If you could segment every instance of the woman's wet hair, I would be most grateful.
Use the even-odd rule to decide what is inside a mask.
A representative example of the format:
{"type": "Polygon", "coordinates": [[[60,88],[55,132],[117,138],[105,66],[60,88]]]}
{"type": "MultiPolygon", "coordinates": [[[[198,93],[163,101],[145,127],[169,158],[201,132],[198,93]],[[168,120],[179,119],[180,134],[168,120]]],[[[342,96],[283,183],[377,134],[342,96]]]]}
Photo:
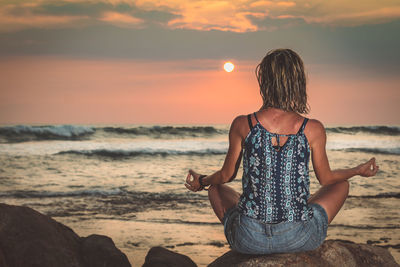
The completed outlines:
{"type": "Polygon", "coordinates": [[[256,69],[256,74],[260,88],[260,93],[263,99],[263,104],[262,108],[270,108],[268,107],[278,108],[287,111],[293,111],[302,114],[308,113],[309,109],[307,102],[306,83],[306,78],[303,61],[298,54],[290,49],[276,49],[268,52],[256,69]]]}

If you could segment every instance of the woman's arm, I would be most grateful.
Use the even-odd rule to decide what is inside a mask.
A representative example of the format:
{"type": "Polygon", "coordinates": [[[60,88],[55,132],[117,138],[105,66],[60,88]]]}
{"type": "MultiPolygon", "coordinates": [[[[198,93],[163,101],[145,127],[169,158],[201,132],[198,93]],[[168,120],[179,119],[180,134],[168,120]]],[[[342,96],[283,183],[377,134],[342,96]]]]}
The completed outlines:
{"type": "Polygon", "coordinates": [[[320,121],[314,120],[310,120],[306,128],[305,132],[309,142],[311,148],[312,156],[312,161],[315,174],[321,185],[326,185],[336,183],[341,181],[346,180],[356,175],[364,176],[365,177],[374,176],[377,172],[379,168],[376,164],[375,159],[376,158],[372,158],[368,161],[353,168],[335,170],[331,170],[329,164],[326,152],[326,132],[324,127],[320,121]]]}
{"type": "MultiPolygon", "coordinates": [[[[204,185],[221,184],[229,182],[233,180],[236,176],[238,169],[240,165],[242,154],[242,150],[244,138],[244,133],[246,130],[247,120],[246,116],[239,116],[234,119],[231,125],[229,133],[229,146],[227,154],[222,169],[212,174],[207,176],[202,180],[204,185]]],[[[198,191],[202,189],[199,183],[199,174],[192,170],[189,170],[186,180],[185,186],[190,190],[194,191],[198,191]],[[193,177],[193,180],[190,178],[193,177]]],[[[247,129],[248,132],[248,126],[247,129]]]]}

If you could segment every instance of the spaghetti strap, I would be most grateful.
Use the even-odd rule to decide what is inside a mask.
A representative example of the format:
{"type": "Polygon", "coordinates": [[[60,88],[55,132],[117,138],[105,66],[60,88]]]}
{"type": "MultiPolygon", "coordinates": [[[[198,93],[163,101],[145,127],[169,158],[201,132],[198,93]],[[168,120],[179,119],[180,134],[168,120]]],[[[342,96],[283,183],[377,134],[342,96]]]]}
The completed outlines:
{"type": "Polygon", "coordinates": [[[308,121],[308,118],[304,118],[303,122],[298,132],[299,133],[303,132],[306,125],[308,121]]]}
{"type": "Polygon", "coordinates": [[[256,112],[253,113],[255,118],[258,123],[260,123],[256,115],[256,112]]]}
{"type": "Polygon", "coordinates": [[[248,114],[247,117],[250,130],[252,130],[253,127],[251,119],[251,114],[248,114]]]}

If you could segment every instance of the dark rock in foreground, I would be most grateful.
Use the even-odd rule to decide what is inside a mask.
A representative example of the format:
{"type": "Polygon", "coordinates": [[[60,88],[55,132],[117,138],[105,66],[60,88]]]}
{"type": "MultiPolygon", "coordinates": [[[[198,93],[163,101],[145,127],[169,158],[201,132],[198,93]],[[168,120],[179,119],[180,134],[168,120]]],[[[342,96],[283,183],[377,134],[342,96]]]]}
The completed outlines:
{"type": "Polygon", "coordinates": [[[277,267],[284,266],[297,267],[304,266],[311,267],[315,266],[322,267],[334,267],[338,266],[347,267],[365,267],[380,266],[391,267],[399,266],[395,261],[393,257],[387,249],[382,248],[365,244],[358,244],[347,241],[333,240],[329,240],[324,242],[322,246],[316,250],[307,252],[291,254],[252,255],[246,255],[230,251],[220,257],[210,264],[209,267],[263,267],[272,266],[277,267]]]}
{"type": "Polygon", "coordinates": [[[169,250],[162,247],[152,247],[146,256],[144,265],[141,267],[198,267],[189,257],[169,250]]]}
{"type": "Polygon", "coordinates": [[[126,256],[115,245],[111,239],[105,236],[94,235],[84,238],[79,237],[73,230],[47,216],[27,207],[13,206],[0,203],[0,266],[5,267],[37,267],[90,267],[94,266],[109,267],[129,267],[131,266],[126,256]]]}
{"type": "MultiPolygon", "coordinates": [[[[97,235],[92,235],[85,238],[80,237],[69,228],[47,216],[26,207],[12,206],[0,203],[0,267],[127,267],[131,266],[125,254],[120,251],[109,237],[97,235]]],[[[321,247],[314,251],[293,254],[245,255],[230,251],[220,257],[208,266],[217,267],[285,266],[325,266],[329,267],[344,266],[380,266],[391,267],[399,266],[387,249],[365,244],[358,244],[346,241],[334,240],[327,240],[321,247]]],[[[148,253],[145,260],[144,267],[193,267],[197,266],[190,258],[161,247],[152,247],[148,253]]]]}
{"type": "Polygon", "coordinates": [[[131,266],[125,254],[120,251],[115,245],[111,238],[106,236],[98,235],[91,235],[85,238],[82,238],[81,250],[81,254],[85,263],[85,267],[114,266],[131,266]]]}

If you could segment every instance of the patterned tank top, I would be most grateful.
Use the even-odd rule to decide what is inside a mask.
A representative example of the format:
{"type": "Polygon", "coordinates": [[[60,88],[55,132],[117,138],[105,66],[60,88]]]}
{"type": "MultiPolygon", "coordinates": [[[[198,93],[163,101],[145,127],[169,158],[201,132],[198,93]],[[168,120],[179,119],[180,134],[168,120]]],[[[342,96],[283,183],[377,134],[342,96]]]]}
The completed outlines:
{"type": "Polygon", "coordinates": [[[307,202],[309,195],[309,162],[310,150],[308,142],[304,132],[308,119],[305,118],[302,125],[297,133],[286,135],[271,133],[262,126],[254,113],[257,122],[253,127],[249,113],[248,118],[250,130],[244,142],[243,165],[243,175],[242,179],[243,193],[240,198],[238,205],[239,211],[243,214],[261,221],[265,223],[276,223],[284,221],[296,221],[307,220],[312,217],[312,210],[308,207],[307,202]],[[287,141],[281,148],[279,145],[279,136],[288,136],[287,141]],[[278,146],[272,146],[272,138],[276,138],[278,146]]]}

